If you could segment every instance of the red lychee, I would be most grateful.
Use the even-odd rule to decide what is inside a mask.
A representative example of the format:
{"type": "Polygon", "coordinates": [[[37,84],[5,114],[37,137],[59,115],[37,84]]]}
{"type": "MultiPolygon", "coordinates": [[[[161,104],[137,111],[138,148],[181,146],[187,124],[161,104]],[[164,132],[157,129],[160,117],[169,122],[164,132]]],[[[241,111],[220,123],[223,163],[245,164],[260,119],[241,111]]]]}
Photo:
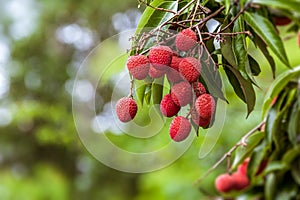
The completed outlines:
{"type": "Polygon", "coordinates": [[[203,84],[199,82],[194,82],[193,85],[193,89],[196,96],[196,97],[200,97],[199,96],[206,93],[206,90],[203,84]]]}
{"type": "Polygon", "coordinates": [[[159,45],[160,46],[155,46],[150,49],[148,57],[150,62],[156,69],[161,70],[163,71],[168,70],[169,66],[171,63],[173,53],[171,49],[167,46],[163,46],[159,45]]]}
{"type": "Polygon", "coordinates": [[[116,113],[120,121],[124,122],[128,122],[132,120],[135,116],[137,112],[138,107],[137,106],[136,101],[129,97],[124,97],[119,100],[118,101],[116,105],[116,113]]]}
{"type": "Polygon", "coordinates": [[[247,175],[247,168],[250,161],[250,158],[246,158],[243,162],[243,163],[238,166],[238,170],[237,171],[245,175],[247,175]]]}
{"type": "Polygon", "coordinates": [[[218,192],[225,193],[227,193],[234,189],[234,184],[233,177],[231,175],[227,174],[222,174],[218,176],[215,181],[215,186],[218,192]]]}
{"type": "Polygon", "coordinates": [[[134,56],[130,56],[127,61],[127,67],[130,73],[133,77],[134,78],[140,80],[145,79],[148,74],[150,65],[149,61],[147,57],[143,55],[136,55],[134,56]]]}
{"type": "Polygon", "coordinates": [[[290,18],[283,16],[275,16],[277,17],[273,17],[273,18],[275,25],[280,26],[285,26],[291,23],[292,20],[290,18]]]}
{"type": "Polygon", "coordinates": [[[208,126],[209,126],[211,118],[206,119],[204,118],[199,117],[199,116],[196,110],[195,109],[194,107],[191,111],[191,117],[194,123],[199,126],[205,128],[208,126]]]}
{"type": "Polygon", "coordinates": [[[170,94],[166,94],[168,95],[165,95],[161,101],[160,105],[160,109],[163,115],[167,117],[171,117],[176,115],[179,111],[180,110],[180,106],[176,105],[172,99],[170,94]]]}
{"type": "Polygon", "coordinates": [[[174,84],[175,83],[179,82],[183,80],[179,72],[178,73],[179,68],[179,64],[182,60],[183,58],[178,57],[173,55],[172,58],[171,65],[170,63],[170,68],[167,72],[166,74],[169,81],[169,82],[174,84]]]}
{"type": "Polygon", "coordinates": [[[209,94],[202,94],[196,99],[195,103],[195,107],[197,112],[201,118],[210,119],[213,115],[215,111],[215,101],[213,97],[209,94]]]}
{"type": "Polygon", "coordinates": [[[165,73],[165,71],[162,71],[155,68],[151,65],[150,64],[149,75],[151,78],[158,78],[162,77],[165,73]]]}
{"type": "Polygon", "coordinates": [[[185,118],[181,116],[176,116],[172,121],[170,125],[170,129],[169,130],[171,138],[175,141],[178,142],[182,141],[187,138],[191,130],[191,125],[189,121],[185,118]]]}
{"type": "Polygon", "coordinates": [[[197,41],[197,37],[196,33],[192,30],[188,28],[189,29],[185,29],[178,33],[175,40],[175,44],[178,50],[185,51],[187,51],[191,49],[196,45],[197,41]]]}
{"type": "Polygon", "coordinates": [[[178,83],[174,85],[171,89],[171,95],[172,99],[176,105],[180,106],[184,106],[191,102],[192,98],[192,90],[190,84],[187,82],[183,81],[183,82],[178,83]]]}
{"type": "Polygon", "coordinates": [[[234,172],[232,176],[234,184],[234,189],[237,190],[242,190],[249,186],[249,180],[247,176],[248,175],[243,174],[239,172],[234,172]]]}
{"type": "Polygon", "coordinates": [[[201,64],[198,59],[197,59],[193,57],[187,57],[182,60],[179,65],[179,71],[182,76],[189,82],[191,83],[197,81],[198,77],[199,79],[201,68],[201,64]]]}

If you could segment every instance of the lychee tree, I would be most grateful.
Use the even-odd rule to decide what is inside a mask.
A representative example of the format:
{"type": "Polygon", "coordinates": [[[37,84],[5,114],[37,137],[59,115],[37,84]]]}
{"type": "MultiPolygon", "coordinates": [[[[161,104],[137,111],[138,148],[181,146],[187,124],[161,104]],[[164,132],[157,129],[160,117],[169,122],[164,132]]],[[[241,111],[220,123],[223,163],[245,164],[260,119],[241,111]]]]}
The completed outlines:
{"type": "Polygon", "coordinates": [[[146,104],[158,104],[163,117],[173,117],[169,130],[170,138],[176,142],[180,142],[188,137],[192,127],[198,132],[199,128],[210,128],[219,114],[215,112],[219,101],[231,102],[223,94],[221,78],[228,79],[236,94],[247,105],[247,116],[253,111],[256,100],[255,87],[259,87],[254,78],[260,75],[261,67],[259,63],[250,53],[248,46],[252,46],[262,53],[270,66],[274,80],[265,97],[262,113],[262,122],[249,132],[200,178],[195,183],[201,185],[202,180],[222,162],[227,160],[229,169],[224,169],[224,173],[216,178],[215,186],[218,192],[226,197],[236,197],[242,195],[247,198],[268,199],[300,199],[300,194],[300,67],[295,67],[290,65],[283,43],[283,38],[279,35],[278,26],[288,26],[287,31],[291,36],[300,38],[300,2],[296,0],[167,0],[139,0],[139,5],[146,6],[132,41],[127,66],[131,79],[131,90],[128,96],[121,99],[117,104],[117,115],[122,122],[128,122],[134,118],[139,106],[146,104]],[[275,77],[276,68],[273,56],[270,51],[288,68],[285,72],[275,77]],[[179,111],[184,107],[188,109],[184,116],[179,116],[179,111]],[[169,87],[169,93],[163,96],[164,87],[169,87]],[[221,77],[220,70],[225,72],[221,77]]]}

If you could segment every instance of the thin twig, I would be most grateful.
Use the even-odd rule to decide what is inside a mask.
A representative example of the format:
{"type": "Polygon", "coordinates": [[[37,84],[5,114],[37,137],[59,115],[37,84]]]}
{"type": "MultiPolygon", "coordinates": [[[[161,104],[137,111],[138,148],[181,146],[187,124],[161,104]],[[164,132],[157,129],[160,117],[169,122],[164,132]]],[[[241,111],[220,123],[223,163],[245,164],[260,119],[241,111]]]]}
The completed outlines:
{"type": "Polygon", "coordinates": [[[220,8],[213,13],[206,17],[198,23],[193,26],[194,27],[201,26],[199,25],[203,26],[207,21],[211,19],[217,15],[225,9],[225,6],[221,6],[220,8]]]}
{"type": "Polygon", "coordinates": [[[156,10],[167,12],[175,14],[177,13],[171,10],[166,9],[158,7],[155,7],[150,4],[149,3],[142,0],[139,0],[140,3],[143,3],[147,6],[156,10]]]}
{"type": "Polygon", "coordinates": [[[247,144],[246,142],[247,138],[260,129],[265,123],[265,121],[262,121],[260,124],[255,127],[242,137],[240,141],[237,143],[226,153],[210,168],[199,178],[196,180],[194,184],[197,185],[205,178],[214,170],[227,158],[230,157],[233,152],[240,146],[246,146],[247,144]]]}

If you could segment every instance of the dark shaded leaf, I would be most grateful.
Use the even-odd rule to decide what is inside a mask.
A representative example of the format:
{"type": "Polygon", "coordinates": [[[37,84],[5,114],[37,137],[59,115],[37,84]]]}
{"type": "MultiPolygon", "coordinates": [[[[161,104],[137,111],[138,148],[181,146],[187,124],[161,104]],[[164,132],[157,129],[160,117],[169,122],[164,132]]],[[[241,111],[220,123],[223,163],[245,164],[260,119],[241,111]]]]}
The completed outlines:
{"type": "Polygon", "coordinates": [[[261,71],[260,67],[258,63],[252,56],[248,55],[249,64],[250,66],[251,72],[253,76],[257,76],[259,75],[261,71]]]}
{"type": "Polygon", "coordinates": [[[163,77],[156,79],[155,80],[152,85],[152,100],[154,105],[159,104],[160,104],[161,101],[163,96],[163,91],[164,75],[163,77]]]}
{"type": "Polygon", "coordinates": [[[299,136],[300,134],[300,123],[299,125],[300,119],[300,112],[299,108],[298,101],[296,101],[293,106],[289,119],[288,126],[288,134],[290,142],[294,145],[296,145],[298,142],[297,136],[299,136]]]}
{"type": "MultiPolygon", "coordinates": [[[[232,47],[234,54],[235,59],[239,70],[246,72],[245,68],[247,60],[247,49],[245,39],[245,35],[243,34],[239,34],[232,38],[232,47]]],[[[233,32],[242,32],[245,30],[244,23],[243,15],[242,15],[234,22],[233,32]]]]}
{"type": "Polygon", "coordinates": [[[245,12],[245,20],[250,27],[261,37],[274,53],[283,63],[289,67],[291,67],[290,66],[283,43],[281,39],[277,33],[275,28],[271,22],[266,18],[256,13],[253,13],[245,12]]]}
{"type": "Polygon", "coordinates": [[[222,90],[222,81],[218,70],[213,59],[205,47],[201,45],[199,48],[200,48],[201,52],[201,56],[200,60],[202,67],[201,71],[201,75],[209,92],[210,93],[214,96],[219,98],[223,100],[226,100],[222,90]]]}
{"type": "Polygon", "coordinates": [[[255,43],[261,51],[269,63],[272,71],[273,78],[275,78],[276,69],[275,62],[273,58],[270,54],[265,43],[260,37],[255,34],[253,34],[254,36],[254,41],[255,43]]]}
{"type": "Polygon", "coordinates": [[[253,110],[255,105],[255,103],[256,97],[254,89],[252,84],[250,80],[246,80],[239,71],[234,68],[230,66],[225,66],[224,68],[230,82],[235,92],[241,100],[242,99],[247,105],[248,116],[253,110]]]}

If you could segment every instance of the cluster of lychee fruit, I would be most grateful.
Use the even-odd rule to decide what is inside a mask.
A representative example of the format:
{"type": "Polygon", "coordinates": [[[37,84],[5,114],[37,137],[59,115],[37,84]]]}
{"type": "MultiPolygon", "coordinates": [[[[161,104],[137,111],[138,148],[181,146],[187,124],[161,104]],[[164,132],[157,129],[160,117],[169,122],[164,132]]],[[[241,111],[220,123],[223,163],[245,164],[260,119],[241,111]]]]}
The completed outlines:
{"type": "MultiPolygon", "coordinates": [[[[176,116],[171,122],[169,130],[170,136],[174,141],[179,142],[187,138],[191,130],[192,124],[205,128],[209,126],[213,118],[215,110],[216,104],[215,98],[210,94],[208,92],[204,85],[204,83],[200,81],[202,64],[200,63],[201,55],[193,56],[192,50],[196,47],[198,39],[197,35],[193,30],[188,28],[183,30],[176,35],[173,46],[175,46],[175,52],[169,46],[160,44],[154,46],[149,49],[148,55],[144,55],[142,54],[130,56],[127,62],[127,68],[129,72],[134,79],[141,80],[148,78],[154,79],[162,77],[165,75],[170,84],[170,92],[163,97],[160,103],[160,109],[163,116],[168,117],[176,116]],[[185,116],[177,116],[180,109],[186,105],[190,105],[189,113],[185,116]]],[[[127,122],[131,120],[135,117],[138,108],[136,103],[132,97],[124,97],[117,102],[116,111],[118,118],[123,122],[127,122]]]]}
{"type": "Polygon", "coordinates": [[[228,193],[234,191],[239,191],[244,189],[248,187],[250,183],[249,179],[247,175],[247,169],[249,161],[249,158],[248,158],[240,165],[238,167],[237,171],[232,174],[227,173],[219,175],[216,179],[215,182],[215,186],[218,192],[223,193],[228,193]]]}

